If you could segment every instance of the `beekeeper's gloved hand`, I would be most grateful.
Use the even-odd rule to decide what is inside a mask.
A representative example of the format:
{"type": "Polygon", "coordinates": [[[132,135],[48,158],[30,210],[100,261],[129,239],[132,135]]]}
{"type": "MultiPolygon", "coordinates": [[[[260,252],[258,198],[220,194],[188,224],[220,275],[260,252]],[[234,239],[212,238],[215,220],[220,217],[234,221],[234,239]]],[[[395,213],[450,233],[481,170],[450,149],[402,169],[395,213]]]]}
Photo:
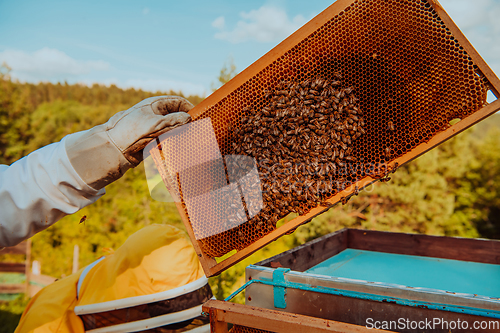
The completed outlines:
{"type": "Polygon", "coordinates": [[[66,137],[66,151],[72,165],[83,181],[96,190],[103,188],[119,178],[129,169],[138,165],[143,160],[143,148],[154,138],[174,128],[187,123],[191,120],[190,115],[186,113],[194,106],[184,98],[175,96],[161,96],[146,99],[127,110],[117,113],[104,124],[95,127],[89,130],[72,134],[66,137]]]}

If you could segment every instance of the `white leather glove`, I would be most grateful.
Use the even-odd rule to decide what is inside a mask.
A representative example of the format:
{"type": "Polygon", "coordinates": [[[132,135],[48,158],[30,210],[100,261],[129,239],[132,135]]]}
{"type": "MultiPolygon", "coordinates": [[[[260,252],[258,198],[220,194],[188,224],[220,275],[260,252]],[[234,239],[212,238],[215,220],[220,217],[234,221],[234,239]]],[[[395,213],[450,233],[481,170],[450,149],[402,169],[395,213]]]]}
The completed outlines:
{"type": "Polygon", "coordinates": [[[186,113],[194,106],[183,97],[171,96],[161,96],[146,99],[127,110],[117,113],[104,124],[95,127],[89,130],[72,134],[66,137],[66,151],[72,166],[85,183],[98,191],[119,178],[129,169],[138,165],[143,159],[143,148],[152,140],[158,136],[174,128],[187,123],[191,120],[190,115],[186,113]]]}

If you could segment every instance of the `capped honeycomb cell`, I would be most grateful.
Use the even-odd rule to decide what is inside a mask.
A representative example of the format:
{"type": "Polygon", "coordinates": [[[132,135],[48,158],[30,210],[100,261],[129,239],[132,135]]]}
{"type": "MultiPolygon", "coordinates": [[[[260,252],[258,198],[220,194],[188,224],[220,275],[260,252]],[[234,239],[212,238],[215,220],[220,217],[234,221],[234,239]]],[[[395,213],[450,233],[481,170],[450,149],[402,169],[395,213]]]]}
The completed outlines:
{"type": "Polygon", "coordinates": [[[192,110],[193,124],[209,118],[211,126],[199,130],[199,138],[175,150],[167,140],[163,141],[151,152],[168,188],[177,192],[178,206],[207,275],[214,275],[283,234],[289,232],[338,202],[344,202],[375,180],[389,181],[388,175],[398,167],[498,110],[497,100],[489,106],[485,99],[489,90],[498,95],[499,81],[435,0],[339,0],[192,110]],[[175,170],[173,161],[180,156],[191,169],[175,170]],[[276,229],[276,222],[294,212],[298,217],[276,229]],[[208,157],[207,140],[218,143],[216,151],[208,157]],[[235,250],[236,254],[218,264],[214,259],[235,250]]]}

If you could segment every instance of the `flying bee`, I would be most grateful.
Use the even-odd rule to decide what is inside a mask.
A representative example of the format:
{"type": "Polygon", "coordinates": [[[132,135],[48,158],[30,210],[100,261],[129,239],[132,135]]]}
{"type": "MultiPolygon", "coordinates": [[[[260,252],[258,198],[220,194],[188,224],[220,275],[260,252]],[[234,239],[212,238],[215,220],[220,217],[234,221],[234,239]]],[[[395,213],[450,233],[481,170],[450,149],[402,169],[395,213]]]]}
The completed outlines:
{"type": "Polygon", "coordinates": [[[395,130],[394,125],[392,121],[389,121],[387,124],[387,128],[389,131],[393,131],[395,130]]]}
{"type": "Polygon", "coordinates": [[[79,223],[79,224],[84,223],[85,226],[85,221],[87,220],[87,216],[85,214],[81,219],[79,223]]]}

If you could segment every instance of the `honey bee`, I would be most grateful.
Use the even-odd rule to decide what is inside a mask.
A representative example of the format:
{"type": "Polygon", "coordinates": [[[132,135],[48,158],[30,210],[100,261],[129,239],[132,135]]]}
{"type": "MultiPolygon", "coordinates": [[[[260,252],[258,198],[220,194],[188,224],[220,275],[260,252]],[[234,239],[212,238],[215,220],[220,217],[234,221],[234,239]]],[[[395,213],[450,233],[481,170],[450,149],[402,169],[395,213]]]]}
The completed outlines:
{"type": "Polygon", "coordinates": [[[395,130],[394,125],[392,121],[389,121],[387,124],[387,128],[389,131],[393,131],[395,130]]]}
{"type": "Polygon", "coordinates": [[[355,185],[354,194],[355,195],[357,196],[359,193],[359,189],[357,185],[355,185]]]}
{"type": "Polygon", "coordinates": [[[87,220],[87,216],[85,214],[81,219],[79,223],[79,224],[84,223],[85,226],[85,221],[87,220]]]}
{"type": "Polygon", "coordinates": [[[391,179],[391,177],[382,177],[384,178],[380,178],[380,181],[385,183],[386,182],[390,181],[391,179]]]}
{"type": "Polygon", "coordinates": [[[391,156],[391,149],[390,147],[386,147],[385,152],[385,154],[386,158],[390,158],[391,156]]]}
{"type": "Polygon", "coordinates": [[[391,173],[395,173],[397,170],[399,166],[399,163],[397,162],[396,161],[391,171],[391,173]]]}
{"type": "Polygon", "coordinates": [[[328,207],[326,208],[333,206],[333,204],[327,201],[324,201],[320,203],[320,206],[324,207],[328,207]]]}

